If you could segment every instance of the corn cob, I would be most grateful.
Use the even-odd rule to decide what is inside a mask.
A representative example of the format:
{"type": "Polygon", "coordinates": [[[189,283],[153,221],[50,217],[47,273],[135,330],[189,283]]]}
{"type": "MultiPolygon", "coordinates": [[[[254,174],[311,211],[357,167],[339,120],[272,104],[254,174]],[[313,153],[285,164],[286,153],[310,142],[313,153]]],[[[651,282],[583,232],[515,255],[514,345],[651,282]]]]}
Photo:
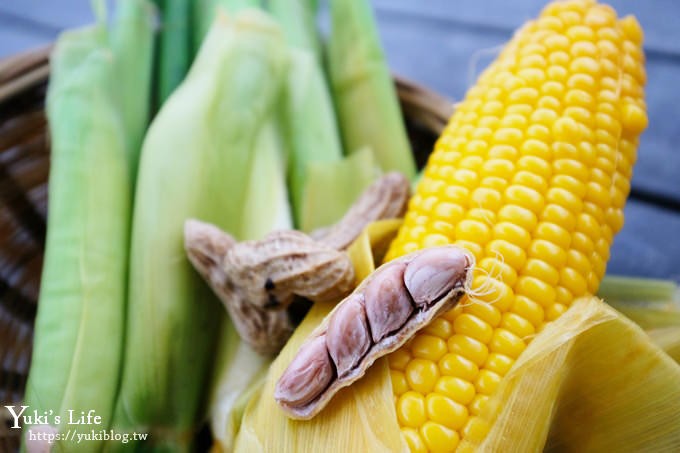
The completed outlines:
{"type": "Polygon", "coordinates": [[[567,310],[575,298],[596,292],[604,274],[613,236],[620,230],[640,133],[647,125],[643,92],[645,81],[642,30],[633,16],[619,20],[611,7],[588,0],[550,3],[536,20],[523,27],[468,92],[436,144],[408,210],[403,226],[388,253],[388,260],[424,247],[450,243],[465,247],[475,255],[478,265],[472,288],[479,294],[441,317],[389,358],[398,419],[405,439],[413,451],[454,450],[462,438],[474,443],[484,438],[488,427],[479,415],[501,380],[534,335],[567,310]]]}

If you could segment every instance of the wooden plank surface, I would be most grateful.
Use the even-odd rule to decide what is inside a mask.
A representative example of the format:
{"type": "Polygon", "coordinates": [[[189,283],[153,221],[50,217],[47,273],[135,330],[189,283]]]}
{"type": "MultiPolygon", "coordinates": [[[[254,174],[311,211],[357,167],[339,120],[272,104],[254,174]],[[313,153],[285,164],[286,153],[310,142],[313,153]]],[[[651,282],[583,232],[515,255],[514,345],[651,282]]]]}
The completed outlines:
{"type": "Polygon", "coordinates": [[[45,44],[50,42],[54,39],[52,34],[47,34],[37,33],[21,21],[17,21],[14,17],[0,13],[0,58],[7,57],[23,50],[31,49],[45,44]]]}
{"type": "Polygon", "coordinates": [[[680,214],[678,213],[633,200],[629,200],[624,211],[625,217],[624,227],[615,239],[611,251],[611,259],[608,266],[608,273],[637,276],[668,278],[680,282],[680,241],[678,237],[680,230],[680,214]]]}
{"type": "MultiPolygon", "coordinates": [[[[680,90],[676,88],[680,75],[680,27],[676,26],[680,13],[680,0],[609,0],[620,14],[635,14],[645,30],[648,74],[647,100],[649,108],[650,126],[643,137],[633,182],[633,189],[644,196],[630,201],[626,209],[626,225],[614,243],[609,271],[613,273],[671,278],[680,281],[680,242],[675,238],[680,229],[680,211],[660,208],[646,201],[668,200],[667,206],[680,206],[680,153],[674,149],[680,141],[680,129],[677,118],[680,111],[680,90]]],[[[372,0],[389,62],[395,72],[415,80],[453,99],[461,99],[478,74],[493,58],[498,48],[509,39],[514,29],[539,13],[546,1],[540,0],[372,0]]],[[[92,20],[89,0],[0,0],[0,57],[53,40],[61,29],[86,24],[92,20]]],[[[322,22],[327,21],[327,14],[322,14],[322,22]]]]}
{"type": "MultiPolygon", "coordinates": [[[[492,27],[510,32],[520,24],[537,16],[547,1],[541,0],[425,0],[418,1],[407,0],[372,0],[378,12],[399,12],[414,16],[422,16],[436,20],[448,20],[453,23],[478,24],[487,27],[492,27]]],[[[680,54],[680,29],[677,25],[677,20],[680,16],[680,3],[676,0],[606,0],[605,2],[615,8],[620,17],[633,13],[638,19],[645,30],[645,42],[647,47],[655,50],[680,54]]]]}
{"type": "Polygon", "coordinates": [[[93,17],[90,6],[91,0],[0,0],[0,15],[24,19],[26,27],[31,27],[31,31],[37,34],[50,34],[52,40],[61,29],[83,25],[92,21],[93,17]]]}

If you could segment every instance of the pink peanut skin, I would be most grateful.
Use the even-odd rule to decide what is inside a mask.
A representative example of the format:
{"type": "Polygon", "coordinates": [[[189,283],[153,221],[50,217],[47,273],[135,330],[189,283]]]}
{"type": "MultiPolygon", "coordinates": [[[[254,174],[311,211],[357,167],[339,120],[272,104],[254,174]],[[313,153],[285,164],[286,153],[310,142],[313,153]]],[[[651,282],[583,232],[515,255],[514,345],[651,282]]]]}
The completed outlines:
{"type": "Polygon", "coordinates": [[[364,291],[366,302],[366,311],[371,329],[372,342],[378,342],[384,338],[390,333],[395,331],[403,326],[413,312],[414,308],[411,298],[403,282],[406,264],[402,262],[394,262],[387,265],[381,270],[380,278],[375,278],[366,284],[364,291]]]}
{"type": "Polygon", "coordinates": [[[326,335],[326,345],[332,359],[335,364],[338,377],[341,378],[354,368],[368,351],[372,344],[369,332],[364,303],[363,295],[354,293],[347,302],[334,312],[328,323],[328,329],[326,335]]]}

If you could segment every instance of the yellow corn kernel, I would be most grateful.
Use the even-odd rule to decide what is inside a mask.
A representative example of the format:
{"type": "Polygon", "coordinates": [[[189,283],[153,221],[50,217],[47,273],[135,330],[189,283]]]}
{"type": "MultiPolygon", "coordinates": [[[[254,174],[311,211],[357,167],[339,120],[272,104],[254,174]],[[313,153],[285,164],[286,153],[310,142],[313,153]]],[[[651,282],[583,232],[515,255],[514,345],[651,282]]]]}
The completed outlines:
{"type": "Polygon", "coordinates": [[[485,369],[492,371],[500,376],[505,376],[515,361],[512,358],[500,353],[492,352],[494,353],[490,353],[484,366],[485,369]]]}
{"type": "Polygon", "coordinates": [[[469,407],[469,411],[472,415],[479,416],[484,409],[489,400],[489,396],[481,393],[478,393],[474,398],[469,407]]]}
{"type": "Polygon", "coordinates": [[[516,185],[528,187],[535,190],[540,193],[544,193],[548,189],[548,184],[546,180],[539,176],[524,170],[520,170],[515,174],[513,178],[512,183],[516,185]]]}
{"type": "MultiPolygon", "coordinates": [[[[392,258],[426,246],[447,241],[466,248],[478,259],[472,286],[473,294],[442,317],[443,321],[420,333],[404,355],[389,359],[397,392],[403,392],[402,374],[411,388],[419,387],[428,403],[426,419],[410,446],[422,441],[428,449],[454,450],[459,440],[481,441],[490,427],[477,415],[535,333],[539,332],[568,309],[574,298],[595,292],[605,271],[612,239],[623,224],[623,208],[636,158],[640,132],[647,126],[643,88],[646,79],[641,29],[633,17],[617,20],[614,10],[595,1],[569,0],[549,4],[538,19],[519,31],[457,109],[435,147],[417,192],[413,197],[403,225],[387,256],[392,258]],[[430,417],[449,400],[468,407],[467,421],[456,421],[461,437],[446,441],[457,432],[430,417]]],[[[398,394],[397,404],[403,404],[404,393],[398,394]]]]}
{"type": "Polygon", "coordinates": [[[479,369],[477,365],[474,362],[459,354],[449,353],[444,356],[439,362],[438,366],[441,374],[443,375],[457,377],[464,379],[468,382],[470,382],[477,376],[479,369]]]}
{"type": "Polygon", "coordinates": [[[474,255],[476,260],[480,260],[483,255],[483,247],[479,244],[475,242],[471,241],[461,240],[456,240],[453,244],[468,250],[468,251],[474,255]]]}
{"type": "Polygon", "coordinates": [[[575,224],[575,216],[562,206],[555,204],[548,204],[544,209],[540,219],[543,221],[550,222],[559,226],[570,232],[573,231],[575,224]]]}
{"type": "Polygon", "coordinates": [[[473,279],[473,288],[483,288],[485,292],[477,295],[476,298],[487,303],[492,304],[500,311],[507,311],[513,302],[513,293],[511,288],[506,283],[502,282],[497,279],[481,275],[473,279]]]}
{"type": "Polygon", "coordinates": [[[425,404],[425,399],[422,394],[412,391],[408,391],[400,396],[397,401],[397,414],[400,425],[407,427],[418,428],[426,422],[427,418],[425,404]]]}
{"type": "Polygon", "coordinates": [[[444,395],[463,405],[469,404],[475,396],[475,388],[468,380],[453,376],[441,376],[435,386],[435,391],[440,394],[444,395]]]}
{"type": "Polygon", "coordinates": [[[402,348],[395,351],[388,356],[388,360],[390,368],[394,370],[404,371],[411,359],[411,355],[406,348],[402,348]]]}
{"type": "Polygon", "coordinates": [[[560,316],[565,312],[566,312],[567,307],[564,305],[559,303],[555,303],[546,310],[546,316],[549,321],[552,321],[556,319],[560,316]]]}
{"type": "Polygon", "coordinates": [[[445,452],[454,451],[460,440],[459,434],[455,431],[435,422],[427,421],[421,429],[421,434],[429,450],[433,452],[445,452]]]}
{"type": "Polygon", "coordinates": [[[534,237],[538,239],[543,239],[549,241],[563,249],[568,249],[571,242],[571,235],[567,230],[558,225],[548,222],[540,222],[537,226],[534,232],[534,237]]]}
{"type": "Polygon", "coordinates": [[[493,337],[489,345],[489,351],[500,353],[516,359],[522,351],[526,348],[526,343],[519,337],[510,331],[503,328],[499,328],[494,331],[493,337]]]}
{"type": "Polygon", "coordinates": [[[498,191],[484,187],[479,187],[473,191],[471,195],[471,200],[472,206],[489,209],[495,211],[500,208],[502,201],[502,196],[498,191]]]}
{"type": "Polygon", "coordinates": [[[517,277],[517,272],[513,267],[503,262],[496,258],[485,258],[478,262],[476,268],[485,271],[489,275],[511,286],[515,284],[517,277]]]}
{"type": "Polygon", "coordinates": [[[475,387],[478,393],[486,395],[491,395],[495,391],[501,380],[501,376],[490,370],[486,369],[481,369],[475,381],[475,387]]]}
{"type": "Polygon", "coordinates": [[[503,257],[504,262],[516,269],[521,268],[526,259],[526,252],[514,243],[500,239],[494,239],[486,245],[484,252],[487,256],[498,257],[503,257]]]}
{"type": "Polygon", "coordinates": [[[584,295],[587,290],[587,282],[585,277],[577,271],[569,267],[563,267],[560,272],[560,284],[567,289],[574,295],[578,297],[584,295]]]}
{"type": "Polygon", "coordinates": [[[542,306],[528,297],[520,295],[516,295],[514,303],[512,307],[512,312],[517,314],[528,320],[530,322],[535,326],[541,325],[545,316],[544,310],[542,306]]]}
{"type": "Polygon", "coordinates": [[[397,396],[401,395],[409,390],[409,386],[404,373],[400,371],[393,369],[391,373],[391,378],[393,393],[397,396]]]}
{"type": "Polygon", "coordinates": [[[487,176],[482,179],[480,183],[480,187],[487,187],[496,190],[500,192],[504,190],[507,185],[507,181],[502,178],[491,176],[487,176]]]}
{"type": "Polygon", "coordinates": [[[483,364],[488,354],[488,349],[485,343],[483,343],[471,337],[459,334],[454,334],[448,341],[448,347],[451,352],[462,356],[474,362],[478,366],[483,364]]]}
{"type": "MultiPolygon", "coordinates": [[[[566,250],[551,242],[543,239],[535,239],[531,244],[528,251],[530,257],[540,259],[558,269],[565,265],[567,258],[566,250]]],[[[573,240],[573,234],[572,236],[572,242],[573,240]]]]}
{"type": "Polygon", "coordinates": [[[493,228],[494,239],[507,241],[505,242],[515,245],[521,249],[527,248],[531,241],[531,234],[525,229],[516,224],[509,222],[498,222],[493,228]]]}
{"type": "Polygon", "coordinates": [[[529,187],[513,184],[508,187],[505,192],[505,198],[506,202],[516,205],[529,210],[538,215],[542,210],[544,203],[543,196],[537,191],[529,187]]]}
{"type": "Polygon", "coordinates": [[[493,328],[488,324],[479,318],[469,313],[465,313],[459,316],[458,316],[454,323],[454,331],[458,334],[473,338],[485,344],[489,342],[493,333],[493,328]]]}
{"type": "Polygon", "coordinates": [[[470,220],[475,220],[481,222],[486,225],[493,225],[496,219],[496,215],[494,211],[488,209],[478,208],[471,208],[467,213],[467,218],[470,220]]]}
{"type": "Polygon", "coordinates": [[[559,281],[559,273],[555,267],[542,260],[534,258],[529,258],[525,264],[521,272],[522,275],[534,277],[552,286],[556,285],[559,281]]]}
{"type": "Polygon", "coordinates": [[[553,303],[556,297],[555,289],[541,280],[537,278],[529,276],[521,276],[518,281],[515,287],[515,294],[518,295],[524,296],[540,304],[544,307],[548,306],[553,303]]]}
{"type": "Polygon", "coordinates": [[[507,204],[500,209],[498,213],[498,221],[505,221],[519,225],[528,231],[533,231],[536,225],[537,221],[536,215],[531,210],[516,204],[507,204]]]}
{"type": "Polygon", "coordinates": [[[480,441],[484,439],[489,430],[489,426],[486,421],[477,416],[470,417],[470,418],[461,432],[463,438],[467,438],[473,441],[480,441]]]}
{"type": "Polygon", "coordinates": [[[433,335],[422,334],[413,339],[410,345],[411,352],[414,357],[425,359],[435,362],[437,361],[447,353],[447,343],[442,339],[433,335]]]}
{"type": "Polygon", "coordinates": [[[572,301],[574,297],[570,291],[566,288],[559,285],[555,287],[555,301],[564,305],[568,304],[572,301]]]}
{"type": "Polygon", "coordinates": [[[451,323],[442,317],[438,317],[422,330],[423,333],[441,338],[447,340],[453,333],[453,328],[451,323]]]}
{"type": "Polygon", "coordinates": [[[402,436],[406,443],[412,453],[428,453],[428,448],[417,430],[410,428],[406,427],[402,427],[401,432],[402,436]]]}
{"type": "Polygon", "coordinates": [[[489,241],[491,237],[491,232],[489,227],[485,224],[479,221],[466,219],[459,222],[455,230],[456,239],[477,242],[482,245],[489,241]]]}
{"type": "Polygon", "coordinates": [[[418,358],[415,358],[410,361],[405,370],[405,374],[409,387],[414,390],[423,394],[430,392],[433,389],[436,382],[439,377],[439,370],[436,363],[431,361],[418,358]]]}
{"type": "Polygon", "coordinates": [[[430,393],[426,398],[426,408],[429,419],[442,425],[452,429],[459,429],[464,425],[468,417],[468,410],[465,406],[445,396],[435,393],[430,393]]]}
{"type": "Polygon", "coordinates": [[[464,312],[469,313],[474,315],[488,324],[492,327],[497,327],[500,323],[502,314],[498,308],[492,304],[473,301],[469,301],[464,306],[464,312]]]}

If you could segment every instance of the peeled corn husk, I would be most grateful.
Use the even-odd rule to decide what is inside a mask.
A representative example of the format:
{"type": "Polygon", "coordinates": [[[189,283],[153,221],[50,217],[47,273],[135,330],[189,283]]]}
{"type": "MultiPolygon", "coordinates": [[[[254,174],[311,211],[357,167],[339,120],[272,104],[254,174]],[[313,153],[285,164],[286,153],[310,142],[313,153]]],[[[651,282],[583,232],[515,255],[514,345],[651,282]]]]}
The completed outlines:
{"type": "MultiPolygon", "coordinates": [[[[677,362],[680,354],[680,325],[665,325],[646,331],[597,297],[579,299],[565,314],[535,337],[504,379],[483,416],[492,426],[481,444],[462,443],[457,451],[511,451],[646,452],[679,451],[680,443],[680,366],[677,362]]],[[[394,408],[391,383],[385,359],[379,360],[362,379],[352,386],[342,390],[318,416],[308,421],[288,420],[273,399],[274,384],[308,334],[332,308],[331,304],[316,304],[270,368],[263,387],[247,406],[236,443],[236,452],[389,451],[409,451],[401,439],[394,408]]],[[[372,223],[349,250],[360,281],[373,270],[375,261],[380,262],[381,244],[389,243],[399,223],[372,223]]]]}

